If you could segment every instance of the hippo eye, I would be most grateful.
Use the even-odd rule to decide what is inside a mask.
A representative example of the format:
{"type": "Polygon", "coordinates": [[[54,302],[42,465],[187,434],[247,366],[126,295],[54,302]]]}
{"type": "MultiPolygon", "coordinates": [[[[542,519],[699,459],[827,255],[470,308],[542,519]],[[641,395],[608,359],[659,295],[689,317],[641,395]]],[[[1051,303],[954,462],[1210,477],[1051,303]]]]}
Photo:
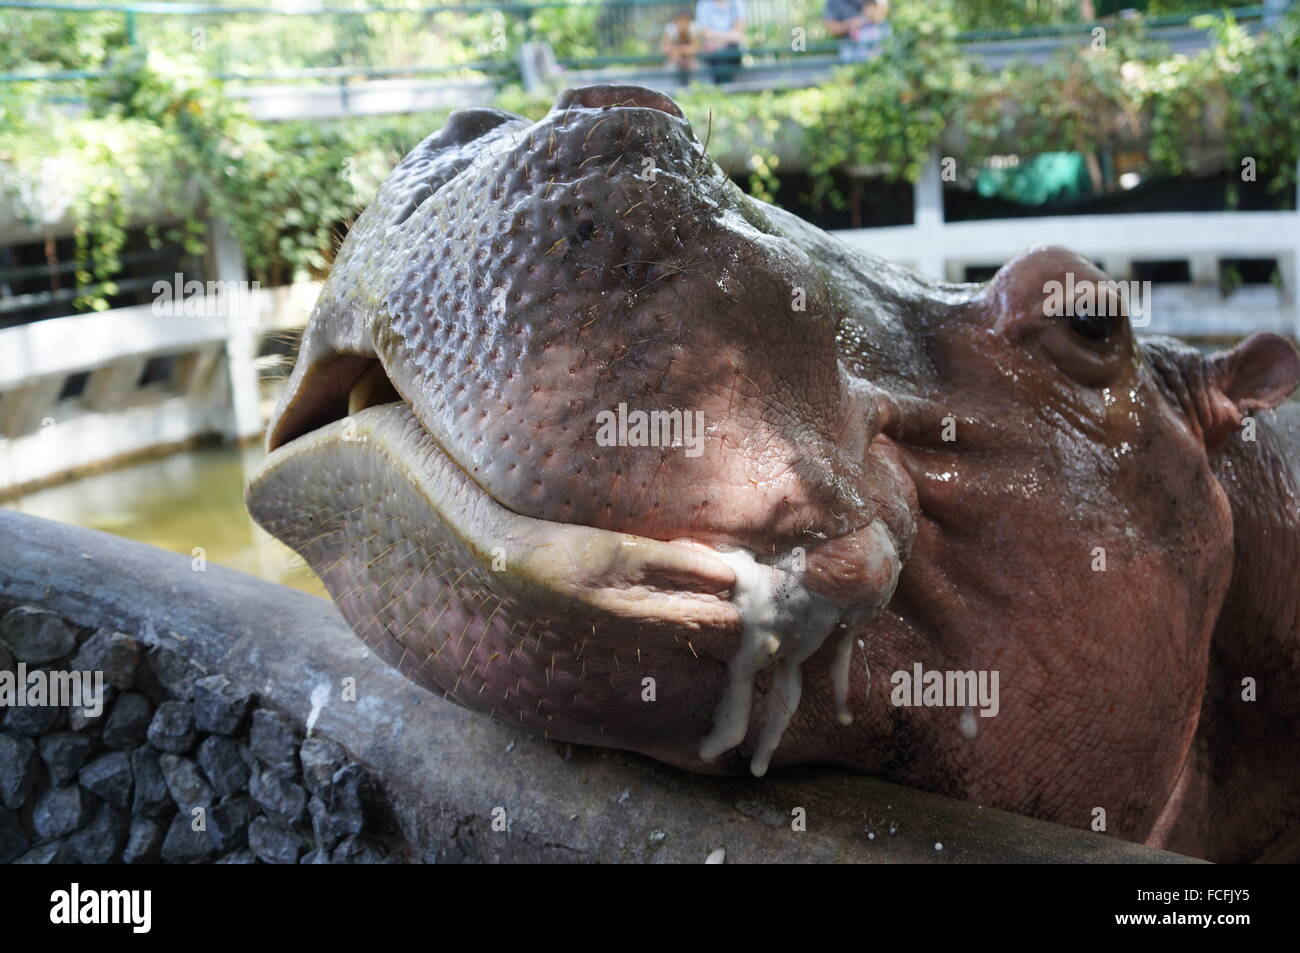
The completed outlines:
{"type": "Polygon", "coordinates": [[[1085,307],[1077,307],[1070,320],[1070,327],[1076,333],[1092,341],[1104,341],[1108,339],[1113,328],[1113,320],[1112,316],[1093,313],[1093,309],[1085,307]]]}

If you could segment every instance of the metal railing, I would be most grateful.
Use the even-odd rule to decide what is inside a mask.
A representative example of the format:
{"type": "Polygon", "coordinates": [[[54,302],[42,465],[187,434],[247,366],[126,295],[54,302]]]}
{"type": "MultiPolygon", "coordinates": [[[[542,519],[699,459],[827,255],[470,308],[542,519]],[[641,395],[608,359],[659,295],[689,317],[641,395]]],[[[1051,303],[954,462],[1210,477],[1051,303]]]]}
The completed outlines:
{"type": "MultiPolygon", "coordinates": [[[[208,31],[199,22],[241,26],[240,45],[246,60],[263,62],[250,18],[263,22],[313,20],[318,24],[346,24],[333,45],[313,54],[336,62],[271,69],[229,68],[210,55],[206,61],[216,79],[243,82],[370,79],[416,76],[480,75],[501,81],[515,78],[518,69],[511,52],[517,43],[534,39],[552,39],[561,65],[572,70],[659,63],[658,38],[674,10],[694,7],[692,0],[534,0],[527,2],[453,3],[407,7],[376,5],[349,8],[322,6],[296,8],[161,2],[93,3],[51,2],[44,0],[0,0],[0,10],[122,15],[126,47],[150,49],[160,44],[192,43],[190,34],[208,31]],[[413,61],[379,64],[367,61],[366,39],[388,50],[419,48],[418,37],[436,39],[442,46],[448,60],[437,64],[413,61]],[[552,34],[562,26],[546,16],[558,12],[589,13],[588,21],[576,20],[564,26],[583,35],[583,41],[554,40],[552,34]],[[385,37],[380,21],[387,18],[394,33],[385,37]],[[155,22],[170,21],[171,27],[157,26],[155,22]],[[177,27],[177,17],[191,21],[177,27]],[[488,55],[466,55],[481,50],[488,55]]],[[[797,64],[800,59],[813,61],[838,49],[835,41],[822,33],[823,0],[745,0],[750,40],[748,54],[757,61],[797,64]],[[792,50],[790,31],[797,26],[807,30],[805,45],[792,50]]],[[[1088,35],[1095,24],[1082,22],[1005,30],[971,30],[958,35],[959,42],[978,45],[1037,38],[1061,41],[1088,35]]],[[[66,82],[104,78],[109,69],[75,69],[0,73],[0,82],[66,82]]],[[[1195,27],[1202,17],[1222,16],[1222,10],[1143,18],[1148,28],[1195,27]]],[[[1277,0],[1268,4],[1231,8],[1236,20],[1253,23],[1279,15],[1290,4],[1277,0]]]]}

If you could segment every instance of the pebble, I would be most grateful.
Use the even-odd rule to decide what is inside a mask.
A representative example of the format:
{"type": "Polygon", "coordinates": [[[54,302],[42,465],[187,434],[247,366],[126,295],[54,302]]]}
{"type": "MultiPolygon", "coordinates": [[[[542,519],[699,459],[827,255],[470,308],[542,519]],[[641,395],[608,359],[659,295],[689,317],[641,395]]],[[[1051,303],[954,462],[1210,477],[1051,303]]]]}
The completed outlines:
{"type": "Polygon", "coordinates": [[[57,660],[73,652],[76,647],[76,636],[74,630],[60,617],[52,613],[26,606],[19,606],[6,613],[0,621],[0,636],[12,652],[15,659],[28,665],[40,665],[57,660]]]}
{"type": "Polygon", "coordinates": [[[331,796],[327,803],[334,822],[348,834],[360,834],[365,830],[367,822],[366,805],[373,793],[369,774],[359,764],[352,762],[340,769],[333,778],[331,796]]]}
{"type": "Polygon", "coordinates": [[[251,696],[237,691],[224,675],[216,674],[199,679],[195,684],[194,699],[194,714],[196,727],[203,732],[232,735],[238,731],[251,703],[251,696]]]}
{"type": "Polygon", "coordinates": [[[160,704],[148,727],[147,734],[149,742],[162,751],[174,754],[183,754],[192,747],[196,738],[194,715],[192,706],[186,702],[168,701],[160,704]]]}
{"type": "Polygon", "coordinates": [[[50,705],[25,705],[8,708],[3,722],[6,729],[29,737],[38,737],[57,728],[64,717],[64,708],[50,705]]]}
{"type": "Polygon", "coordinates": [[[225,800],[209,811],[207,821],[207,834],[215,851],[223,854],[235,849],[246,846],[249,824],[255,810],[253,803],[246,797],[234,797],[225,800]]]}
{"type": "Polygon", "coordinates": [[[329,740],[317,737],[305,739],[299,751],[305,785],[311,793],[328,800],[334,776],[347,762],[347,754],[341,746],[329,740]]]}
{"type": "Polygon", "coordinates": [[[163,826],[156,820],[146,817],[136,817],[132,820],[126,844],[122,854],[123,863],[131,864],[156,863],[160,856],[165,834],[163,826]]]}
{"type": "Polygon", "coordinates": [[[63,853],[63,841],[57,840],[52,842],[35,847],[17,859],[11,862],[16,865],[52,865],[64,862],[63,853]]]}
{"type": "Polygon", "coordinates": [[[250,752],[265,766],[272,767],[284,764],[290,766],[296,772],[296,759],[297,745],[296,734],[287,719],[275,712],[265,709],[257,709],[252,715],[249,743],[250,752]]]}
{"type": "Polygon", "coordinates": [[[302,849],[302,843],[297,835],[283,826],[263,816],[259,816],[249,825],[248,836],[249,847],[257,857],[267,863],[276,864],[296,864],[302,849]]]}
{"type": "Polygon", "coordinates": [[[159,765],[170,795],[184,815],[190,815],[191,810],[197,806],[208,807],[212,802],[212,789],[193,760],[170,754],[162,754],[159,759],[159,765]]]}
{"type": "Polygon", "coordinates": [[[193,863],[203,861],[211,857],[213,853],[211,843],[206,832],[193,830],[192,822],[194,818],[187,812],[180,812],[173,817],[165,836],[161,850],[161,856],[164,861],[170,863],[193,863]]]}
{"type": "Polygon", "coordinates": [[[30,842],[17,812],[9,809],[0,808],[0,863],[8,863],[21,856],[28,847],[30,842]]]}
{"type": "Polygon", "coordinates": [[[214,862],[218,864],[254,864],[259,862],[256,857],[249,849],[240,849],[224,856],[214,862]]]}
{"type": "Polygon", "coordinates": [[[64,851],[68,862],[85,864],[102,865],[110,863],[117,858],[125,843],[129,829],[129,818],[126,813],[110,804],[101,804],[89,824],[69,836],[64,843],[64,851]]]}
{"type": "Polygon", "coordinates": [[[341,842],[333,851],[331,855],[331,862],[335,864],[376,864],[383,863],[385,859],[384,853],[371,842],[356,836],[350,836],[341,842]]]}
{"type": "Polygon", "coordinates": [[[238,743],[229,737],[213,735],[204,740],[198,750],[198,761],[217,796],[222,797],[234,794],[247,788],[251,772],[241,756],[238,743]]]}
{"type": "Polygon", "coordinates": [[[103,744],[107,747],[118,750],[126,750],[136,747],[144,742],[153,716],[153,708],[148,698],[140,694],[131,692],[124,693],[116,699],[105,721],[102,737],[103,744]]]}
{"type": "Polygon", "coordinates": [[[78,829],[87,821],[89,812],[87,799],[81,788],[73,783],[59,787],[50,788],[39,796],[34,805],[31,822],[34,830],[41,839],[52,839],[64,836],[78,829]]]}
{"type": "Polygon", "coordinates": [[[196,683],[204,674],[194,663],[171,648],[164,646],[155,646],[150,649],[146,657],[146,668],[153,679],[166,694],[183,701],[193,700],[196,683]]]}
{"type": "Polygon", "coordinates": [[[174,803],[161,768],[159,752],[147,746],[136,749],[130,756],[134,785],[134,794],[132,806],[132,813],[137,816],[158,817],[171,811],[174,803]]]}
{"type": "MultiPolygon", "coordinates": [[[[38,742],[39,753],[47,767],[53,784],[60,785],[76,775],[88,758],[93,747],[93,742],[87,735],[70,731],[63,731],[45,735],[38,742]]],[[[0,769],[0,777],[4,773],[0,769]]]]}
{"type": "Polygon", "coordinates": [[[110,803],[124,809],[130,806],[133,786],[133,778],[129,755],[119,750],[98,757],[80,770],[79,779],[81,785],[110,803]]]}
{"type": "Polygon", "coordinates": [[[17,734],[0,732],[0,805],[11,810],[16,810],[24,804],[36,780],[35,745],[30,739],[17,734]]]}
{"type": "Polygon", "coordinates": [[[69,726],[72,730],[97,736],[101,734],[106,720],[105,713],[110,710],[117,694],[117,688],[106,683],[103,687],[103,696],[99,704],[92,706],[71,707],[67,709],[69,726]]]}
{"type": "Polygon", "coordinates": [[[308,793],[293,781],[290,773],[281,766],[254,773],[250,781],[249,791],[253,799],[269,814],[274,815],[286,823],[293,824],[302,818],[307,807],[308,793]]]}
{"type": "Polygon", "coordinates": [[[107,629],[100,629],[83,644],[69,665],[70,669],[76,671],[102,672],[104,682],[122,690],[131,688],[135,681],[137,668],[140,662],[142,653],[140,645],[133,637],[107,629]]]}

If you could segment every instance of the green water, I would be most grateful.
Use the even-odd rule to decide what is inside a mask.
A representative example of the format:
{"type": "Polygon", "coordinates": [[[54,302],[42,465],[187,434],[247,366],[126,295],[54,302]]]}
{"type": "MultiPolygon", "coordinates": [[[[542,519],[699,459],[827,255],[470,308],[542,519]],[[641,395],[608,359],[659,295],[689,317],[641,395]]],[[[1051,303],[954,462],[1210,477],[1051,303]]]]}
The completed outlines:
{"type": "Polygon", "coordinates": [[[324,586],[293,552],[258,527],[245,511],[242,495],[246,480],[265,454],[259,445],[240,449],[220,447],[191,450],[93,475],[7,501],[4,506],[29,514],[107,532],[193,557],[200,547],[207,561],[324,596],[324,586]]]}

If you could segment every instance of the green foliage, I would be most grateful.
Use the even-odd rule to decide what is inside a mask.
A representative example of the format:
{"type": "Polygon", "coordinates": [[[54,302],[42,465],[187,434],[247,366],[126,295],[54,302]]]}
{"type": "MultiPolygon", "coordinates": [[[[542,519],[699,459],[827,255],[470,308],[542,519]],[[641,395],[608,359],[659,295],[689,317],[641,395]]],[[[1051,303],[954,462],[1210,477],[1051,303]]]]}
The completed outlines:
{"type": "MultiPolygon", "coordinates": [[[[1293,10],[1277,29],[1254,37],[1229,18],[1214,26],[1215,46],[1194,56],[1174,56],[1148,40],[1140,24],[1108,24],[1103,47],[1073,46],[1045,64],[1016,64],[994,73],[980,69],[960,53],[954,35],[972,22],[972,5],[943,0],[897,0],[891,13],[892,35],[878,59],[838,69],[828,83],[809,89],[737,93],[696,85],[677,98],[711,153],[736,156],[753,195],[778,199],[779,155],[807,155],[816,199],[840,204],[833,182],[847,170],[913,182],[941,136],[956,136],[965,166],[991,155],[1075,151],[1090,157],[1117,147],[1146,149],[1149,168],[1180,174],[1253,162],[1259,178],[1278,190],[1293,185],[1300,131],[1300,10],[1293,10]]],[[[333,256],[338,235],[370,198],[394,162],[445,121],[445,112],[322,122],[257,123],[215,81],[211,33],[205,49],[192,49],[183,30],[169,55],[123,46],[111,20],[94,20],[75,55],[55,56],[66,20],[52,16],[25,53],[24,68],[62,69],[96,62],[108,67],[108,78],[86,84],[88,113],[55,110],[46,99],[55,87],[0,83],[0,194],[35,224],[65,213],[75,223],[79,308],[106,308],[130,221],[171,211],[183,222],[171,233],[196,254],[202,251],[204,222],[218,216],[231,224],[255,277],[267,284],[323,274],[333,256]]],[[[467,61],[501,55],[492,45],[515,44],[541,25],[549,37],[562,39],[567,55],[590,55],[596,10],[535,12],[528,30],[519,19],[492,14],[446,20],[470,31],[446,40],[467,61]]],[[[422,14],[401,12],[406,33],[402,56],[421,63],[420,38],[452,14],[422,14]]],[[[536,120],[546,113],[553,99],[510,88],[500,94],[497,105],[536,120]]],[[[263,66],[296,65],[335,48],[333,39],[285,37],[298,45],[263,66]]],[[[367,15],[353,52],[358,57],[392,31],[367,15]]]]}

